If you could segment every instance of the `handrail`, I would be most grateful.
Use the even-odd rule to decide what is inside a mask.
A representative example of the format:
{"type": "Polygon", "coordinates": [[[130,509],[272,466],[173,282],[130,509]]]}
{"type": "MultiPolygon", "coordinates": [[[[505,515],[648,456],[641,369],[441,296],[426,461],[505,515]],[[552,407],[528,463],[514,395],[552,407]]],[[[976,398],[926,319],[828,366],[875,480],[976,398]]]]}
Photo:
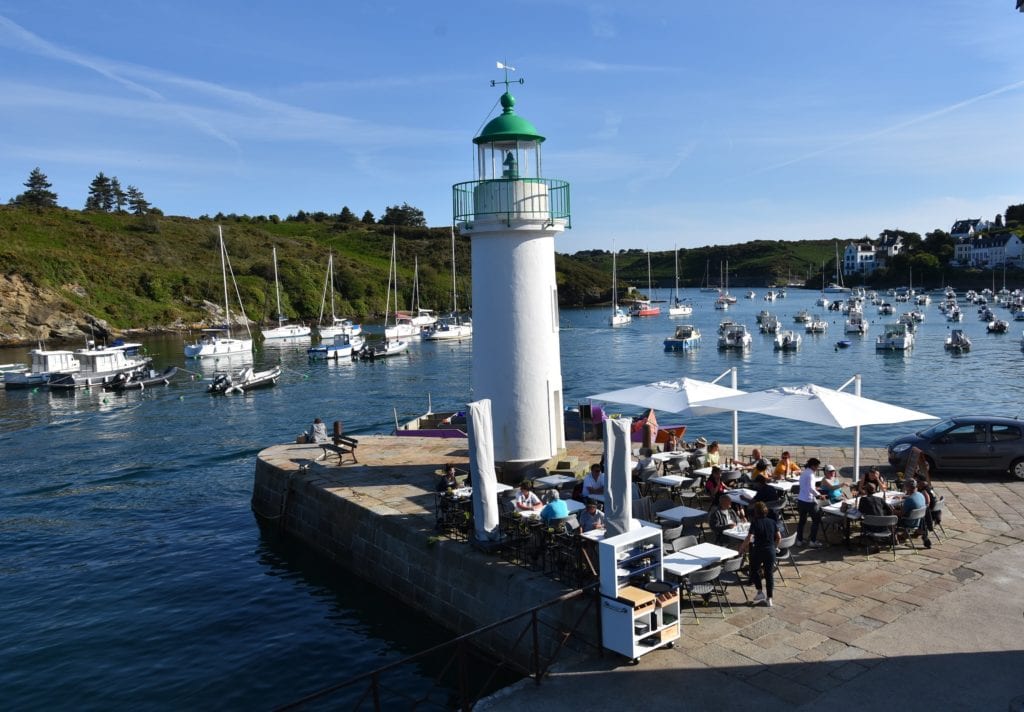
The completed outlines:
{"type": "MultiPolygon", "coordinates": [[[[579,627],[590,606],[586,607],[570,631],[563,635],[563,639],[545,665],[541,666],[538,626],[540,622],[536,614],[541,610],[579,598],[590,593],[596,593],[598,583],[594,582],[474,630],[415,654],[318,690],[290,703],[274,708],[279,712],[298,709],[310,703],[330,695],[344,688],[369,680],[368,692],[372,694],[375,710],[381,710],[380,685],[379,676],[394,669],[437,654],[452,646],[456,646],[456,653],[460,653],[464,645],[476,637],[529,615],[530,621],[517,640],[517,644],[528,630],[532,633],[532,649],[533,672],[527,674],[535,679],[538,685],[557,655],[579,627]]],[[[469,710],[472,706],[469,700],[460,699],[461,709],[469,710]]],[[[598,632],[600,629],[600,607],[596,606],[598,632]]],[[[460,680],[460,688],[465,683],[460,680]]]]}

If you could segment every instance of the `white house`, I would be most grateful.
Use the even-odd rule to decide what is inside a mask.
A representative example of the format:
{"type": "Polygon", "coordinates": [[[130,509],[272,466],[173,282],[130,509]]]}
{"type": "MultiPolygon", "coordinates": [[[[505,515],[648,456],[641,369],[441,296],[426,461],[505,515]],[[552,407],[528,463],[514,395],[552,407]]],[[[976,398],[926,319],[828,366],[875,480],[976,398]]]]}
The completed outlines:
{"type": "Polygon", "coordinates": [[[870,240],[865,239],[860,241],[848,243],[844,250],[843,265],[843,273],[847,275],[860,274],[871,274],[876,268],[876,249],[870,240]]]}

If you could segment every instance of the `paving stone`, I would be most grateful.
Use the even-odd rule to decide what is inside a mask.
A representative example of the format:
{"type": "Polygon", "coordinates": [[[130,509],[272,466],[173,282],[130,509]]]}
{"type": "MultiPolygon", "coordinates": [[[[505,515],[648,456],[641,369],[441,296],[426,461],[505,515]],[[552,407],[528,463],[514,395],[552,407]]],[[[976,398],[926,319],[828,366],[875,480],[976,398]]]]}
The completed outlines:
{"type": "Polygon", "coordinates": [[[790,679],[776,675],[770,670],[758,674],[747,679],[747,683],[793,705],[801,705],[811,703],[820,696],[820,691],[796,682],[790,679]]]}

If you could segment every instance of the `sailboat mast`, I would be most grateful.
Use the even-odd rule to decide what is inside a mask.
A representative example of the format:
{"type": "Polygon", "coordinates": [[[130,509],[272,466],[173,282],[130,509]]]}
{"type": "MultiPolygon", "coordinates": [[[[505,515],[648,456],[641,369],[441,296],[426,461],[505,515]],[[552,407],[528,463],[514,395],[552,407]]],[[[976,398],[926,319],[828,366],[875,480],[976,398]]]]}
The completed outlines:
{"type": "Polygon", "coordinates": [[[457,315],[457,301],[456,278],[455,249],[455,242],[454,229],[451,227],[451,240],[452,262],[452,274],[453,288],[452,292],[453,302],[453,315],[457,315]]]}
{"type": "Polygon", "coordinates": [[[335,308],[335,296],[333,282],[333,251],[329,255],[329,278],[331,301],[331,306],[332,326],[336,319],[335,308]]]}
{"type": "Polygon", "coordinates": [[[272,248],[274,272],[277,309],[278,313],[277,318],[280,327],[283,322],[283,315],[281,307],[279,286],[278,269],[276,253],[276,246],[272,248]]]}
{"type": "Polygon", "coordinates": [[[225,316],[225,326],[230,336],[230,317],[228,291],[226,278],[227,278],[225,253],[225,249],[222,232],[222,227],[218,225],[219,244],[220,250],[220,255],[222,270],[222,278],[224,294],[225,316]]]}
{"type": "Polygon", "coordinates": [[[675,275],[674,292],[673,296],[675,305],[679,303],[678,295],[678,247],[674,245],[674,261],[675,275]]]}
{"type": "Polygon", "coordinates": [[[651,278],[651,263],[649,250],[647,254],[648,268],[648,298],[651,298],[652,285],[651,278]]]}

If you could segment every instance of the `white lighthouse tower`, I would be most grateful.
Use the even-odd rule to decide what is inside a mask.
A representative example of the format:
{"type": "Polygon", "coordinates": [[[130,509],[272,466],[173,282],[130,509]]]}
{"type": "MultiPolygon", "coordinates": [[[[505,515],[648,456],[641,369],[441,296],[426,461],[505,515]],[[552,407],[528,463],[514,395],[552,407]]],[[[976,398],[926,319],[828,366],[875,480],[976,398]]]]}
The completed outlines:
{"type": "Polygon", "coordinates": [[[499,64],[505,71],[505,92],[501,97],[502,114],[490,121],[473,141],[477,145],[476,180],[454,185],[454,216],[461,234],[472,237],[472,302],[474,331],[471,378],[474,398],[492,400],[494,461],[521,465],[548,460],[565,447],[554,237],[570,226],[568,182],[542,177],[541,145],[544,140],[531,123],[514,112],[515,99],[509,92],[509,68],[499,64]]]}

